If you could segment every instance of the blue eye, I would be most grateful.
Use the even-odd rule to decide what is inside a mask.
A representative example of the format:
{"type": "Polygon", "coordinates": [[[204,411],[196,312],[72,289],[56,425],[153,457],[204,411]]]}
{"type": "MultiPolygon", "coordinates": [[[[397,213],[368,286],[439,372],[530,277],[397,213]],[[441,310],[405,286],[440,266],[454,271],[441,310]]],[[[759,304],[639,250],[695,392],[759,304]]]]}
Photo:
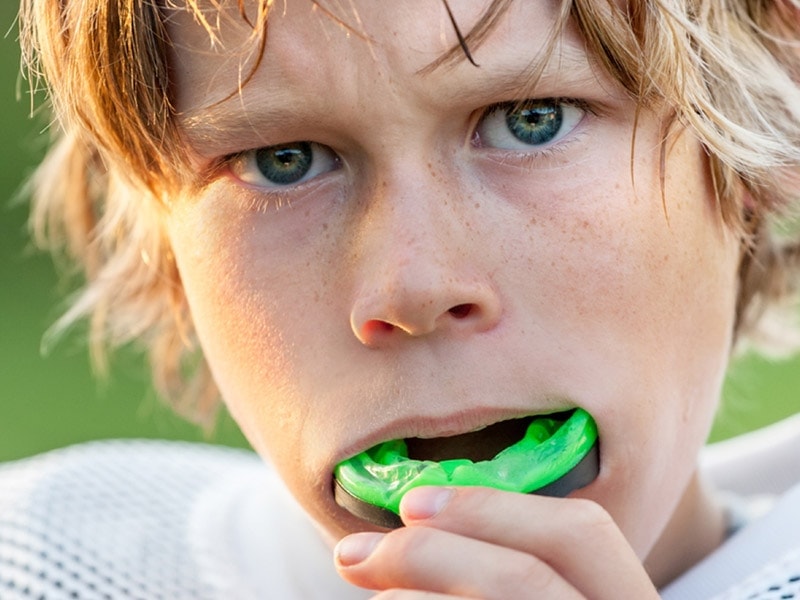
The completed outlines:
{"type": "Polygon", "coordinates": [[[530,151],[531,147],[546,147],[556,142],[570,133],[580,122],[586,111],[574,103],[555,99],[543,99],[503,104],[490,108],[483,117],[476,132],[481,145],[507,150],[530,151]]]}
{"type": "Polygon", "coordinates": [[[255,152],[254,159],[260,173],[269,181],[281,185],[293,184],[301,180],[308,172],[313,162],[313,157],[310,143],[301,142],[294,145],[260,149],[255,152]]]}
{"type": "Polygon", "coordinates": [[[324,173],[338,168],[339,160],[337,156],[330,148],[311,142],[302,141],[260,148],[242,153],[233,160],[231,170],[242,182],[261,187],[284,187],[302,183],[324,173]]]}

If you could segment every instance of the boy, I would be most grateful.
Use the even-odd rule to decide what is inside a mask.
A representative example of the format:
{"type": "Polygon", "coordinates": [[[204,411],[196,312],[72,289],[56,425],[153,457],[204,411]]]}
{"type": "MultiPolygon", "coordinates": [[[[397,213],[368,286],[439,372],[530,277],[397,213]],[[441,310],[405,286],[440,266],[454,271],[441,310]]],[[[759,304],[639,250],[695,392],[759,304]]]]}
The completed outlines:
{"type": "MultiPolygon", "coordinates": [[[[146,339],[161,390],[199,418],[211,414],[218,392],[258,454],[268,461],[318,530],[342,580],[389,597],[649,598],[721,545],[733,528],[731,514],[700,478],[696,459],[710,428],[733,343],[756,326],[762,307],[787,298],[793,287],[793,249],[778,246],[768,228],[775,213],[797,200],[800,157],[800,61],[796,48],[800,11],[795,1],[673,2],[430,1],[324,3],[63,1],[25,0],[21,20],[27,57],[47,78],[62,131],[34,183],[35,222],[86,268],[87,288],[58,327],[90,315],[96,344],[146,339]],[[386,441],[405,440],[418,459],[438,461],[467,456],[481,462],[514,442],[508,425],[583,408],[598,425],[598,477],[561,499],[474,487],[420,487],[406,494],[399,510],[405,526],[387,533],[335,503],[333,473],[338,463],[386,441]]],[[[186,573],[171,593],[159,592],[143,548],[155,542],[132,523],[112,528],[137,559],[123,556],[140,597],[361,597],[341,581],[316,591],[303,588],[331,559],[286,507],[274,481],[256,490],[249,460],[197,455],[189,482],[177,483],[189,525],[160,531],[155,539],[190,553],[186,573]],[[247,472],[224,489],[220,473],[247,472]],[[202,476],[212,481],[202,494],[190,486],[202,476]],[[224,560],[202,559],[224,547],[224,560]]],[[[130,466],[149,451],[141,448],[119,458],[130,466]]],[[[56,474],[76,466],[43,466],[56,474]]]]}

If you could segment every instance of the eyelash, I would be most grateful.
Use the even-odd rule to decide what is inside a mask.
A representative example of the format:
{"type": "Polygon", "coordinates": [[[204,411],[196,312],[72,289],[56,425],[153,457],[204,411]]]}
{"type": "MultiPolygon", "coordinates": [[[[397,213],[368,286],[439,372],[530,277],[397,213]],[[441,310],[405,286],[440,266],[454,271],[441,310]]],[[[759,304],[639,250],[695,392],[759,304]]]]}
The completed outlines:
{"type": "MultiPolygon", "coordinates": [[[[592,104],[582,99],[557,97],[498,102],[488,106],[479,112],[472,126],[471,143],[473,147],[491,152],[501,156],[503,162],[514,161],[529,167],[536,163],[565,152],[584,137],[582,132],[574,132],[587,116],[598,116],[599,110],[592,104]],[[548,141],[540,145],[518,141],[524,148],[511,149],[498,147],[487,146],[479,131],[496,113],[505,114],[506,122],[510,135],[518,138],[508,123],[510,111],[547,107],[558,107],[560,116],[565,109],[578,110],[582,113],[569,130],[552,143],[548,141]]],[[[319,177],[330,171],[340,168],[341,160],[335,152],[326,146],[307,142],[294,142],[288,144],[264,147],[237,152],[226,155],[216,160],[207,171],[207,181],[215,179],[225,172],[245,186],[258,188],[259,193],[265,199],[251,204],[265,205],[274,204],[277,208],[283,204],[289,204],[287,199],[294,189],[314,181],[319,177]],[[322,149],[330,155],[324,158],[330,161],[332,167],[317,174],[308,180],[295,182],[284,185],[274,184],[274,187],[260,187],[256,184],[243,179],[234,172],[235,165],[239,164],[246,160],[255,160],[255,153],[267,151],[279,152],[283,148],[296,147],[300,145],[322,149]]],[[[563,122],[560,117],[559,128],[563,122]]]]}
{"type": "Polygon", "coordinates": [[[504,153],[529,162],[565,152],[577,141],[583,137],[582,132],[576,131],[588,116],[598,116],[599,111],[594,105],[582,99],[570,98],[538,98],[531,99],[500,102],[489,106],[480,112],[472,129],[471,143],[474,147],[492,152],[504,153]],[[516,136],[509,121],[512,111],[521,111],[528,110],[537,115],[542,116],[537,110],[543,107],[556,107],[558,111],[558,130],[553,140],[548,140],[538,144],[524,142],[516,136]],[[498,142],[494,145],[486,144],[480,129],[497,113],[505,115],[505,125],[509,134],[517,138],[516,148],[503,148],[498,142]],[[571,113],[565,124],[563,116],[565,111],[579,111],[578,115],[571,113]],[[561,132],[562,125],[566,126],[567,131],[561,132]]]}

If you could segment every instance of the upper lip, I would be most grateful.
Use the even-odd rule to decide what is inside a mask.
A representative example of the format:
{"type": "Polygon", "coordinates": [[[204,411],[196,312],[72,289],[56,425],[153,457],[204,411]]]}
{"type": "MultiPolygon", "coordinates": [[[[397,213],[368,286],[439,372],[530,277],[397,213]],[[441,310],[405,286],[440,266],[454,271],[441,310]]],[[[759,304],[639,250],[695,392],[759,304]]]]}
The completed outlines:
{"type": "Polygon", "coordinates": [[[338,461],[346,459],[385,441],[414,437],[421,438],[447,437],[472,432],[502,421],[559,412],[575,408],[576,407],[563,404],[539,410],[528,408],[476,408],[443,415],[419,416],[410,416],[394,420],[362,437],[344,449],[338,461]]]}

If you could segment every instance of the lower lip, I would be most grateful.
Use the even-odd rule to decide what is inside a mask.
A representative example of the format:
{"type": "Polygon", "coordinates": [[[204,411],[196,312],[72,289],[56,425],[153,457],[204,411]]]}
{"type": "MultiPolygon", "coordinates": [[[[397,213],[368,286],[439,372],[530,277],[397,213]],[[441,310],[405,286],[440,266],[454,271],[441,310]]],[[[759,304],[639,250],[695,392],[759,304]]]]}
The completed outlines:
{"type": "Polygon", "coordinates": [[[575,409],[566,420],[558,421],[554,415],[538,417],[530,424],[523,439],[497,454],[493,459],[475,463],[467,459],[444,460],[440,462],[410,460],[404,442],[400,440],[384,443],[345,461],[336,467],[334,474],[336,502],[357,516],[384,527],[396,527],[402,524],[398,516],[401,497],[410,489],[425,485],[480,485],[508,491],[556,496],[563,496],[594,481],[599,471],[596,423],[583,409],[575,409]]]}

